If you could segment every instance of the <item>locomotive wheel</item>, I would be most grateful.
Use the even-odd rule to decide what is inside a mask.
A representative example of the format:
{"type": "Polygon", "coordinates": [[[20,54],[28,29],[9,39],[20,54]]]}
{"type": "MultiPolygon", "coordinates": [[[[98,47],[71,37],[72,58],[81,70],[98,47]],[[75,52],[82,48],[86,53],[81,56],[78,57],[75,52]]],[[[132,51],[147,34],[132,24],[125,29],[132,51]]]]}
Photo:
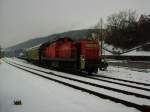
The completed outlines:
{"type": "Polygon", "coordinates": [[[98,68],[94,68],[96,69],[91,69],[87,70],[88,74],[92,75],[90,74],[94,73],[97,73],[98,72],[98,68]]]}
{"type": "Polygon", "coordinates": [[[59,63],[59,67],[60,69],[68,72],[72,72],[76,71],[77,68],[75,63],[73,62],[65,62],[63,61],[59,63]]]}

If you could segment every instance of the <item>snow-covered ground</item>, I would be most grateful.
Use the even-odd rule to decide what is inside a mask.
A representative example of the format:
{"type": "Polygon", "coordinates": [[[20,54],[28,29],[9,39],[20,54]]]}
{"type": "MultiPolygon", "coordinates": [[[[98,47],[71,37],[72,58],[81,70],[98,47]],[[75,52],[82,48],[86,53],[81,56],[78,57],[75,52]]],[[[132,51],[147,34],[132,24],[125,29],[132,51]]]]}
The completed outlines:
{"type": "Polygon", "coordinates": [[[139,112],[136,109],[127,107],[121,104],[112,102],[112,101],[102,99],[97,97],[78,90],[73,89],[49,80],[44,79],[40,77],[33,75],[30,73],[26,72],[7,64],[3,61],[0,65],[0,112],[139,112]],[[17,106],[12,104],[14,100],[21,100],[23,104],[17,106]]]}
{"type": "Polygon", "coordinates": [[[133,50],[133,51],[126,53],[123,54],[123,56],[150,56],[150,50],[149,52],[147,51],[139,51],[133,50]]]}
{"type": "MultiPolygon", "coordinates": [[[[122,54],[122,56],[150,56],[150,51],[138,51],[135,50],[122,54]]],[[[103,55],[113,55],[113,54],[105,50],[103,50],[103,55]]]]}
{"type": "Polygon", "coordinates": [[[136,70],[132,70],[128,68],[122,67],[113,66],[109,66],[107,70],[108,71],[99,71],[99,73],[97,74],[102,75],[115,78],[123,79],[127,80],[140,82],[145,83],[149,83],[150,85],[150,69],[145,70],[148,72],[141,72],[137,71],[137,68],[136,70]]]}

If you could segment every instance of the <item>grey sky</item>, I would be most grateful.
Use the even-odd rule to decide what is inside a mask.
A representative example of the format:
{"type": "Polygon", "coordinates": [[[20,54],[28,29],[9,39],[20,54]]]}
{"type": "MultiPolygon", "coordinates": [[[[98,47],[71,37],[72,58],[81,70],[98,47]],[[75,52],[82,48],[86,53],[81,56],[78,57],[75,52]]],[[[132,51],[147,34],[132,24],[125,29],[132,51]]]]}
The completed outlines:
{"type": "Polygon", "coordinates": [[[120,10],[132,9],[137,11],[140,15],[142,13],[146,14],[150,14],[150,0],[0,0],[0,45],[2,45],[2,47],[8,47],[32,38],[46,36],[50,34],[57,33],[65,31],[85,28],[89,28],[91,26],[95,25],[98,21],[100,17],[106,19],[107,16],[120,10]]]}

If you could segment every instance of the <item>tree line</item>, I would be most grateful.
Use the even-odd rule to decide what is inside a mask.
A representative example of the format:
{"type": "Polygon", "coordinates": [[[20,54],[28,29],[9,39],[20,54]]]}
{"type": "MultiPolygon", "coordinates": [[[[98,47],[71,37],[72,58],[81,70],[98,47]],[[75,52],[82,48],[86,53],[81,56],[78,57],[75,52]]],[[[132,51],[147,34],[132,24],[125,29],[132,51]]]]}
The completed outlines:
{"type": "MultiPolygon", "coordinates": [[[[138,15],[136,11],[129,10],[125,11],[121,11],[117,13],[115,13],[107,17],[107,21],[104,28],[103,29],[101,33],[102,33],[103,41],[104,39],[105,43],[110,44],[116,47],[118,47],[124,49],[129,49],[141,44],[148,42],[150,42],[150,17],[149,20],[140,19],[142,18],[142,15],[139,20],[138,17],[138,15]]],[[[102,23],[104,27],[104,25],[101,19],[95,27],[96,29],[97,27],[102,28],[102,23]]],[[[150,48],[146,48],[149,49],[150,49],[150,48]]]]}

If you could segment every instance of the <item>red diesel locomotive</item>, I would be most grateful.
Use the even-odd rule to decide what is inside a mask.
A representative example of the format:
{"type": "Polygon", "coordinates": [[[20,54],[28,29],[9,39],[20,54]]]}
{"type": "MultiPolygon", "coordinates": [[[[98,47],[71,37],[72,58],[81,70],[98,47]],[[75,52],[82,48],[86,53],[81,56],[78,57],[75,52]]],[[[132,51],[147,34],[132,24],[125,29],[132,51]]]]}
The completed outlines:
{"type": "Polygon", "coordinates": [[[41,45],[30,48],[26,50],[26,56],[29,61],[32,61],[37,62],[41,64],[45,64],[47,66],[56,68],[61,70],[74,71],[86,71],[89,73],[95,72],[95,74],[98,70],[98,68],[103,69],[104,69],[108,66],[102,62],[101,61],[101,56],[100,51],[101,49],[98,41],[97,40],[93,40],[85,39],[77,41],[73,41],[73,40],[67,37],[63,37],[55,40],[51,42],[47,42],[41,45]]]}

